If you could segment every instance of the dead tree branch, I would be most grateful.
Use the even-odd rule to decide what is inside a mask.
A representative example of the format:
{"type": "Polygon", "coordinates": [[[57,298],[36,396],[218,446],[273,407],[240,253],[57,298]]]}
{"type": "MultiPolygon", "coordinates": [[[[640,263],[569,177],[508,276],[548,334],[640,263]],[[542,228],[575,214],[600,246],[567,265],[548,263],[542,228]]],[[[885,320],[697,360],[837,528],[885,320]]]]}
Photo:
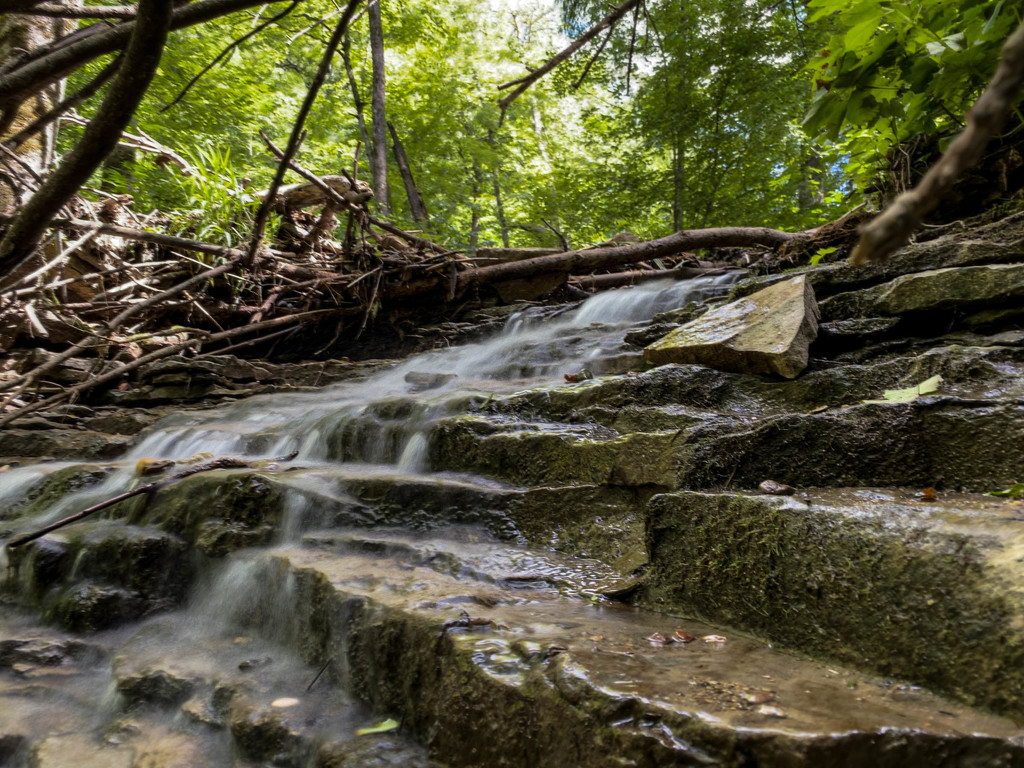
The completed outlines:
{"type": "Polygon", "coordinates": [[[321,58],[316,74],[296,117],[288,143],[283,153],[267,195],[262,199],[256,214],[253,234],[248,249],[248,261],[254,260],[263,240],[263,234],[276,193],[291,160],[295,156],[304,134],[303,126],[329,71],[331,62],[352,17],[362,0],[349,0],[345,10],[338,22],[321,58]]]}
{"type": "Polygon", "coordinates": [[[156,72],[168,34],[172,13],[171,0],[141,0],[133,32],[121,65],[110,90],[76,146],[21,210],[0,243],[0,274],[7,273],[30,256],[52,217],[72,197],[116,146],[121,133],[134,114],[156,72]]]}
{"type": "Polygon", "coordinates": [[[119,68],[122,58],[118,56],[107,64],[90,82],[39,117],[4,142],[9,148],[16,149],[33,136],[63,114],[90,98],[105,84],[112,78],[119,68]]]}
{"type": "Polygon", "coordinates": [[[153,492],[178,481],[199,473],[220,469],[252,467],[252,462],[230,457],[222,457],[201,465],[190,467],[177,473],[122,493],[91,506],[86,509],[55,522],[42,528],[17,538],[7,544],[7,548],[12,549],[20,547],[45,535],[131,498],[153,492]]]}
{"type": "Polygon", "coordinates": [[[598,269],[605,269],[702,248],[762,245],[777,245],[792,239],[798,235],[765,228],[748,228],[737,227],[697,230],[685,230],[660,239],[608,248],[600,248],[572,251],[502,264],[493,265],[465,271],[459,275],[459,289],[506,280],[527,278],[547,272],[587,272],[598,269]]]}
{"type": "MultiPolygon", "coordinates": [[[[123,48],[131,38],[138,23],[137,19],[111,27],[106,23],[99,23],[78,31],[73,35],[51,44],[13,71],[6,72],[0,82],[0,107],[6,117],[17,111],[20,103],[45,87],[61,79],[93,59],[123,48]]],[[[265,4],[265,0],[199,0],[173,9],[170,28],[174,30],[202,23],[249,7],[265,4]]]]}
{"type": "MultiPolygon", "coordinates": [[[[323,309],[279,317],[214,333],[207,333],[161,348],[134,360],[117,366],[101,375],[93,376],[81,383],[61,391],[47,398],[25,405],[10,413],[0,416],[0,428],[30,413],[50,407],[96,387],[109,383],[142,366],[155,361],[207,343],[213,343],[263,329],[296,323],[316,317],[344,314],[354,314],[359,309],[344,308],[342,309],[323,309]]],[[[33,370],[31,374],[38,375],[41,367],[33,370]]],[[[49,366],[58,359],[54,358],[46,365],[49,366]]],[[[14,381],[5,383],[11,385],[14,381]]]]}
{"type": "MultiPolygon", "coordinates": [[[[445,255],[452,252],[442,246],[407,232],[387,222],[372,216],[362,209],[354,205],[343,197],[322,179],[292,160],[288,164],[291,169],[323,191],[326,197],[341,208],[354,212],[357,216],[364,217],[364,223],[368,223],[403,239],[415,247],[445,255]]],[[[283,152],[270,141],[265,135],[261,134],[268,147],[280,160],[283,156],[283,152]]]]}
{"type": "Polygon", "coordinates": [[[968,113],[966,128],[949,146],[941,158],[925,175],[914,189],[902,194],[880,215],[862,229],[860,239],[849,260],[855,265],[885,260],[895,251],[907,243],[913,231],[927,214],[935,208],[964,171],[978,163],[989,140],[999,133],[1014,107],[1015,98],[1024,82],[1024,21],[1006,41],[998,68],[987,88],[968,113]]]}
{"type": "Polygon", "coordinates": [[[93,6],[81,8],[73,8],[43,3],[39,3],[26,8],[15,11],[20,14],[27,15],[69,19],[109,19],[132,20],[136,19],[136,8],[132,6],[93,6]]]}
{"type": "Polygon", "coordinates": [[[499,100],[502,122],[505,113],[510,104],[536,82],[547,74],[602,32],[617,23],[624,15],[637,6],[640,0],[628,0],[623,4],[617,7],[600,22],[589,29],[570,45],[551,58],[543,65],[522,78],[499,86],[499,90],[516,86],[514,90],[499,100]]]}

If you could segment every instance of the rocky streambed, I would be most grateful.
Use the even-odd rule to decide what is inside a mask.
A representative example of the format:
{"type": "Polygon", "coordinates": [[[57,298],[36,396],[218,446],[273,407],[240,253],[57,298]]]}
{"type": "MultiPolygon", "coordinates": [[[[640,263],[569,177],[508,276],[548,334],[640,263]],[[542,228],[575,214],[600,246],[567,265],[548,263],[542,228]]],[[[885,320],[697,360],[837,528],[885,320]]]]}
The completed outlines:
{"type": "Polygon", "coordinates": [[[148,482],[227,456],[239,464],[194,474],[5,552],[0,644],[0,764],[19,766],[666,766],[973,766],[1024,765],[1024,506],[1012,497],[989,496],[1024,480],[1024,215],[908,247],[883,267],[834,265],[737,282],[733,277],[607,293],[576,307],[519,308],[493,338],[391,364],[309,364],[288,369],[233,358],[162,361],[104,405],[72,406],[0,433],[1,532],[7,541],[148,482]],[[643,351],[672,331],[775,284],[796,282],[812,289],[801,319],[805,369],[749,374],[733,353],[700,363],[651,364],[643,351]]]}

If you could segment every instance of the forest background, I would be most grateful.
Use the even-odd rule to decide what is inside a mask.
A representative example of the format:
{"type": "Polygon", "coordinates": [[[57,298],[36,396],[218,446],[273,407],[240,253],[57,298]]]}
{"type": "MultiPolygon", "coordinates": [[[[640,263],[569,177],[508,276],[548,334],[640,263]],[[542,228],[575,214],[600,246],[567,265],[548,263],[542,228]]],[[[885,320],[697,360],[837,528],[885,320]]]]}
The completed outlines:
{"type": "MultiPolygon", "coordinates": [[[[609,7],[595,2],[385,0],[381,5],[386,76],[386,119],[408,158],[430,221],[414,216],[392,152],[388,152],[391,187],[373,203],[402,227],[424,229],[454,251],[485,245],[559,246],[558,232],[575,248],[602,241],[625,229],[647,240],[681,229],[739,225],[797,230],[816,226],[871,198],[902,191],[937,155],[898,150],[917,141],[942,150],[995,69],[1000,44],[1021,19],[1018,4],[1001,1],[919,0],[909,3],[851,0],[788,1],[710,0],[637,3],[612,27],[514,101],[503,116],[498,87],[537,66],[608,13],[609,7]]],[[[325,0],[270,4],[173,32],[156,75],[130,128],[179,153],[191,167],[188,176],[158,153],[124,149],[105,163],[93,185],[107,192],[132,194],[137,211],[159,210],[169,217],[169,231],[232,246],[248,237],[251,217],[245,191],[266,188],[276,165],[259,136],[260,129],[283,143],[341,8],[325,0]],[[283,16],[237,46],[229,45],[271,17],[283,16]],[[227,48],[228,52],[185,93],[186,85],[227,48]]],[[[351,25],[308,120],[301,162],[319,173],[338,173],[339,166],[371,179],[373,117],[370,113],[372,70],[367,14],[361,11],[351,25]]],[[[69,93],[90,80],[108,63],[108,55],[71,75],[69,93]]],[[[82,127],[65,120],[57,147],[73,146],[82,127]]],[[[96,99],[79,108],[86,120],[96,99]]]]}

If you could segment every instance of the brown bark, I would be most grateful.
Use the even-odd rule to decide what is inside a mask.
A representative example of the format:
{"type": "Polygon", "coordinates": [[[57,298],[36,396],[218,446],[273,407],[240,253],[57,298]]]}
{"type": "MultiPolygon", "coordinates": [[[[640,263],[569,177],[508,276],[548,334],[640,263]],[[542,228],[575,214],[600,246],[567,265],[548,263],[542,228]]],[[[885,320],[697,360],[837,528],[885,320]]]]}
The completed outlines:
{"type": "Polygon", "coordinates": [[[372,137],[372,185],[378,214],[385,217],[390,216],[390,209],[387,179],[387,134],[385,100],[385,88],[386,84],[383,33],[380,4],[380,0],[370,0],[368,7],[368,19],[372,65],[372,91],[371,95],[372,137]]]}
{"type": "Polygon", "coordinates": [[[54,214],[72,197],[117,145],[121,133],[130,120],[154,76],[166,41],[172,14],[171,0],[141,0],[132,36],[115,80],[93,119],[85,129],[79,142],[19,213],[0,243],[0,275],[8,273],[31,254],[54,214]]]}
{"type": "Polygon", "coordinates": [[[459,288],[514,279],[522,279],[546,272],[588,272],[675,254],[700,248],[763,245],[778,245],[793,238],[794,234],[763,228],[742,228],[738,227],[682,231],[660,239],[614,247],[572,251],[520,261],[483,267],[459,274],[459,288]]]}
{"type": "Polygon", "coordinates": [[[136,19],[136,8],[132,6],[95,6],[80,8],[66,7],[51,3],[40,3],[16,12],[27,15],[72,19],[88,19],[95,18],[118,19],[136,19]]]}
{"type": "Polygon", "coordinates": [[[373,154],[371,150],[372,144],[365,118],[365,103],[362,98],[355,78],[351,62],[351,39],[347,33],[343,39],[341,50],[347,78],[351,92],[361,138],[367,153],[367,161],[370,167],[370,175],[373,179],[373,154]]]}
{"type": "Polygon", "coordinates": [[[570,284],[589,291],[600,291],[612,288],[638,284],[660,279],[672,279],[676,280],[689,279],[709,275],[716,275],[724,273],[727,269],[719,267],[695,267],[685,266],[668,270],[633,270],[624,272],[585,276],[575,276],[570,279],[570,284]]]}
{"type": "MultiPolygon", "coordinates": [[[[48,85],[66,76],[94,58],[123,48],[131,38],[137,22],[132,20],[112,27],[105,23],[99,23],[79,30],[73,35],[43,50],[32,52],[25,63],[5,73],[0,81],[0,107],[6,115],[16,109],[21,102],[48,85]]],[[[200,0],[174,9],[170,29],[178,29],[198,24],[250,7],[264,4],[265,0],[200,0]]]]}
{"type": "Polygon", "coordinates": [[[250,263],[254,261],[261,246],[265,227],[278,190],[291,160],[295,155],[304,136],[303,126],[330,69],[331,61],[336,51],[356,9],[363,0],[349,0],[345,10],[338,22],[319,63],[318,69],[308,90],[294,122],[287,146],[284,149],[275,174],[268,191],[261,201],[255,217],[254,230],[249,246],[247,259],[250,263]]]}
{"type": "Polygon", "coordinates": [[[907,243],[913,231],[927,214],[936,207],[962,173],[979,162],[987,144],[1001,130],[1014,106],[1015,98],[1024,82],[1024,21],[1006,40],[997,71],[985,91],[968,113],[966,128],[949,146],[941,158],[926,174],[915,188],[901,195],[880,215],[862,229],[860,239],[849,260],[856,265],[885,260],[895,251],[907,243]]]}
{"type": "Polygon", "coordinates": [[[402,177],[410,207],[411,214],[414,220],[424,227],[429,226],[429,219],[425,204],[421,194],[416,186],[408,158],[403,145],[393,125],[388,121],[387,126],[392,138],[394,156],[402,177]]]}
{"type": "MultiPolygon", "coordinates": [[[[800,235],[764,228],[718,228],[702,230],[685,230],[660,239],[608,248],[596,248],[566,252],[519,261],[465,270],[456,274],[455,295],[460,294],[469,288],[512,280],[529,279],[543,274],[560,273],[567,276],[573,272],[584,273],[681,253],[702,248],[752,246],[756,245],[777,246],[800,235]]],[[[402,282],[388,283],[381,287],[380,295],[381,299],[393,299],[423,294],[444,288],[436,279],[424,278],[402,282]]]]}

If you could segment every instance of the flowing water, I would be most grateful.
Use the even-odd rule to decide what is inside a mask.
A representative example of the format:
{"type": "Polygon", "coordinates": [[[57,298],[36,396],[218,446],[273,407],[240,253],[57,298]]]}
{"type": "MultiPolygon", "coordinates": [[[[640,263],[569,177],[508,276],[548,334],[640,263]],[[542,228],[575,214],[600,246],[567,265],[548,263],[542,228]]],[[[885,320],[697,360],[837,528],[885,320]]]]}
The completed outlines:
{"type": "MultiPolygon", "coordinates": [[[[41,629],[19,608],[7,606],[0,638],[0,666],[9,665],[22,679],[0,685],[0,708],[22,713],[0,724],[11,736],[7,745],[0,738],[0,764],[43,766],[237,764],[238,754],[272,755],[271,764],[304,765],[311,759],[310,746],[377,720],[345,691],[329,686],[303,691],[314,671],[294,654],[293,587],[255,554],[238,553],[224,561],[204,562],[185,610],[90,635],[82,644],[56,631],[41,629]],[[261,741],[280,741],[281,712],[292,718],[294,742],[268,748],[261,741]],[[218,691],[235,691],[230,713],[217,703],[218,691]],[[169,703],[183,708],[170,722],[158,714],[169,703]],[[223,727],[230,718],[231,740],[200,726],[223,727]],[[196,681],[216,681],[204,698],[196,681]],[[275,705],[294,696],[302,701],[283,709],[275,705]],[[37,691],[25,704],[25,685],[37,691]]],[[[258,396],[213,409],[184,411],[159,422],[120,460],[107,463],[109,472],[101,483],[67,495],[31,519],[17,521],[22,530],[39,527],[134,487],[139,459],[183,460],[202,454],[259,460],[294,455],[292,462],[308,470],[294,484],[331,492],[315,470],[348,471],[361,476],[430,475],[427,453],[431,423],[496,393],[561,384],[565,374],[621,372],[636,356],[624,350],[622,338],[629,326],[663,311],[725,293],[736,275],[727,274],[679,283],[655,283],[601,294],[572,309],[530,308],[511,316],[502,332],[484,342],[420,354],[366,380],[308,392],[258,396]]],[[[464,578],[520,589],[546,585],[595,597],[602,583],[617,579],[595,561],[579,565],[511,550],[474,531],[449,532],[457,556],[430,549],[430,542],[414,544],[417,561],[464,578]]],[[[48,462],[0,472],[0,506],[15,507],[45,476],[75,467],[74,462],[48,462]]],[[[393,734],[371,737],[379,740],[363,763],[356,757],[344,765],[417,765],[424,761],[419,746],[393,734]]],[[[274,540],[280,545],[297,542],[304,531],[323,521],[306,494],[292,495],[274,540]]],[[[35,569],[22,566],[20,574],[9,569],[7,588],[26,595],[37,591],[35,569]]],[[[359,540],[346,546],[400,548],[403,543],[359,540]]],[[[110,531],[119,523],[93,520],[93,530],[110,531]]],[[[87,554],[83,548],[71,568],[72,581],[87,554]]],[[[332,538],[320,546],[339,546],[332,538]]]]}
{"type": "MultiPolygon", "coordinates": [[[[564,374],[619,372],[614,364],[623,352],[622,338],[627,327],[666,310],[725,293],[739,272],[681,282],[652,282],[634,288],[601,293],[570,310],[529,309],[511,316],[501,334],[481,343],[437,350],[411,358],[365,381],[336,385],[312,392],[255,396],[218,409],[184,412],[165,419],[125,455],[122,470],[88,493],[67,497],[37,521],[43,523],[58,519],[94,499],[106,499],[127,489],[132,481],[134,464],[142,458],[180,460],[200,454],[265,459],[292,455],[304,465],[346,462],[392,465],[405,472],[430,471],[424,463],[430,424],[475,400],[480,402],[490,394],[561,382],[564,374]]],[[[0,475],[0,504],[11,502],[46,473],[64,465],[51,464],[13,470],[0,475]]]]}
{"type": "MultiPolygon", "coordinates": [[[[595,296],[574,309],[533,307],[510,317],[503,332],[484,342],[417,355],[367,379],[311,391],[254,397],[212,409],[181,411],[149,429],[122,459],[83,469],[72,462],[41,463],[0,472],[0,523],[19,532],[35,529],[134,487],[140,461],[243,457],[260,471],[211,478],[216,491],[195,510],[186,502],[145,516],[129,504],[45,537],[16,555],[0,550],[8,599],[0,604],[0,765],[34,768],[183,768],[187,766],[337,768],[524,765],[818,765],[875,763],[875,754],[892,754],[890,765],[935,765],[934,754],[958,754],[972,733],[993,734],[969,746],[979,765],[1024,764],[1024,750],[1004,757],[1013,726],[914,690],[896,700],[889,682],[772,652],[765,644],[701,624],[638,610],[607,599],[636,589],[632,568],[517,544],[516,533],[486,523],[530,490],[467,474],[431,471],[431,431],[440,419],[468,412],[503,393],[570,386],[563,377],[620,374],[639,364],[636,349],[622,341],[628,327],[666,310],[726,293],[734,274],[677,283],[654,283],[595,296]],[[48,476],[102,476],[27,518],[18,514],[48,476]],[[77,629],[84,607],[115,620],[88,633],[61,631],[54,624],[77,629]],[[243,486],[277,509],[249,509],[231,493],[243,486]],[[267,522],[274,530],[250,548],[237,531],[267,522]],[[418,526],[416,516],[427,506],[445,525],[418,526]],[[407,510],[395,520],[379,512],[384,501],[407,510]],[[706,642],[661,643],[674,631],[706,642]],[[216,537],[202,532],[211,520],[219,520],[216,537]]],[[[589,523],[616,534],[611,506],[585,499],[597,509],[589,523]]]]}

